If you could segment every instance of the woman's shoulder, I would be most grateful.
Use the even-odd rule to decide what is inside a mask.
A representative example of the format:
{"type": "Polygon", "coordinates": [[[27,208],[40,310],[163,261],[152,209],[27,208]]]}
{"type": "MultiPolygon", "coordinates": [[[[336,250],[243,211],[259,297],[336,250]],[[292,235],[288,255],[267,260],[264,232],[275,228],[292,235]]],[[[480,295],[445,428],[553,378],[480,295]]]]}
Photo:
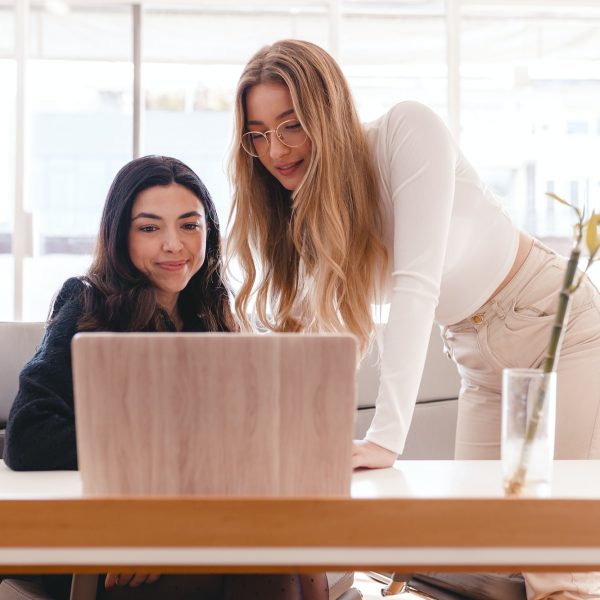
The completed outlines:
{"type": "Polygon", "coordinates": [[[85,293],[89,286],[82,277],[72,277],[66,280],[54,298],[52,303],[48,321],[48,327],[55,330],[57,325],[59,325],[58,329],[76,330],[78,321],[82,314],[85,302],[85,293]]]}
{"type": "Polygon", "coordinates": [[[417,149],[424,155],[441,147],[446,148],[452,145],[451,135],[445,123],[437,113],[426,105],[416,101],[402,101],[392,107],[376,121],[366,126],[366,133],[373,152],[378,156],[392,156],[404,160],[408,159],[403,150],[404,148],[411,158],[417,149]]]}
{"type": "Polygon", "coordinates": [[[71,277],[65,281],[56,295],[52,304],[51,314],[50,318],[53,319],[61,310],[65,306],[76,304],[77,306],[82,306],[85,290],[90,288],[90,284],[82,277],[71,277]]]}
{"type": "Polygon", "coordinates": [[[83,311],[84,299],[83,295],[86,285],[81,278],[73,277],[65,281],[56,295],[52,304],[44,336],[35,355],[25,368],[26,373],[31,369],[36,369],[48,359],[54,360],[58,357],[62,357],[64,353],[69,353],[70,341],[77,331],[78,323],[83,311]]]}
{"type": "Polygon", "coordinates": [[[383,116],[390,124],[390,126],[401,126],[407,129],[421,129],[425,127],[429,128],[433,127],[447,129],[440,116],[430,107],[420,102],[412,101],[403,101],[396,104],[383,116]]]}

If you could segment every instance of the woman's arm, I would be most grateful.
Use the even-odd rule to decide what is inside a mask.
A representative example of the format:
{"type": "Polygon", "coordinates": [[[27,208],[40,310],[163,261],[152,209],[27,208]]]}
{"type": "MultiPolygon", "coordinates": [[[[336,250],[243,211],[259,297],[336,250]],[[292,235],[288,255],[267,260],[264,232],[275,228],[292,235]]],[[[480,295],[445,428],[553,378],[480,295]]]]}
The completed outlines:
{"type": "Polygon", "coordinates": [[[418,103],[408,102],[397,106],[388,114],[383,143],[378,146],[378,158],[383,187],[388,190],[392,203],[394,222],[393,266],[389,319],[384,329],[381,344],[380,384],[375,415],[365,439],[374,446],[364,454],[362,466],[369,466],[376,460],[381,467],[382,450],[390,451],[387,456],[390,465],[396,455],[402,452],[414,409],[439,294],[454,197],[457,150],[445,125],[430,109],[418,103]]]}
{"type": "Polygon", "coordinates": [[[19,390],[10,412],[7,427],[4,459],[7,465],[15,470],[46,470],[77,469],[77,462],[70,342],[77,329],[77,324],[81,311],[81,292],[83,285],[80,280],[69,279],[59,293],[53,307],[51,320],[39,349],[31,360],[22,370],[19,377],[19,390]]]}

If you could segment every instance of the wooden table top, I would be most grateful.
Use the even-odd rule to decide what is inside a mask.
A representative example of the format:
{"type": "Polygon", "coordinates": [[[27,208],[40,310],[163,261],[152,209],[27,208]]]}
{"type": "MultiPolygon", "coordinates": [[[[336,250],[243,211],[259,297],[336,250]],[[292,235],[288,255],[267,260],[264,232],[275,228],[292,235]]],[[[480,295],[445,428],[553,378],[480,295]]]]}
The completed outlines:
{"type": "Polygon", "coordinates": [[[14,473],[0,463],[0,571],[5,572],[62,572],[108,570],[125,566],[165,572],[240,571],[277,571],[327,569],[448,570],[532,570],[600,570],[600,461],[556,461],[552,497],[544,499],[503,499],[499,461],[398,461],[394,468],[355,472],[350,497],[321,499],[168,497],[140,498],[83,498],[78,472],[14,473]]]}

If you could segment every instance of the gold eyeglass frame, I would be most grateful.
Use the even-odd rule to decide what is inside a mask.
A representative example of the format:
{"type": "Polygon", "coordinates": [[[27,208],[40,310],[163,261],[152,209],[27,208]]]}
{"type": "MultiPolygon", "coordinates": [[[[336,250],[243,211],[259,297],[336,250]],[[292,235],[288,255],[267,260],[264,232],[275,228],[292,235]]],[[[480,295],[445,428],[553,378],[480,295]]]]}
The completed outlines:
{"type": "MultiPolygon", "coordinates": [[[[270,138],[266,135],[275,133],[275,134],[280,142],[287,147],[292,148],[296,148],[302,146],[308,138],[308,135],[298,120],[299,119],[288,119],[281,123],[274,129],[263,132],[254,130],[245,132],[241,137],[240,144],[243,150],[249,155],[255,158],[260,158],[261,154],[255,154],[249,151],[244,141],[247,137],[247,136],[259,134],[265,138],[267,144],[265,155],[269,151],[271,144],[270,138]],[[278,131],[284,125],[293,121],[298,122],[305,136],[303,141],[298,144],[292,145],[284,141],[278,131]]],[[[251,141],[251,146],[254,147],[254,145],[251,141]]]]}

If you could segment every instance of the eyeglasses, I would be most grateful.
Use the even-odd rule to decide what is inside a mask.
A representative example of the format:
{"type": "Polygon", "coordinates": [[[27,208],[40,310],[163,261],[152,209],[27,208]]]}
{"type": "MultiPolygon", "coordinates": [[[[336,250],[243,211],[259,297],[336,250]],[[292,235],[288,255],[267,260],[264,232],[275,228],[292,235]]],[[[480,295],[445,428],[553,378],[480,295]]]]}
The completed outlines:
{"type": "Polygon", "coordinates": [[[243,134],[241,138],[241,146],[250,156],[257,157],[261,157],[268,153],[271,142],[267,134],[275,133],[279,141],[287,147],[294,148],[301,146],[309,138],[298,120],[297,119],[287,120],[279,124],[276,129],[263,132],[257,131],[250,131],[243,134]]]}

